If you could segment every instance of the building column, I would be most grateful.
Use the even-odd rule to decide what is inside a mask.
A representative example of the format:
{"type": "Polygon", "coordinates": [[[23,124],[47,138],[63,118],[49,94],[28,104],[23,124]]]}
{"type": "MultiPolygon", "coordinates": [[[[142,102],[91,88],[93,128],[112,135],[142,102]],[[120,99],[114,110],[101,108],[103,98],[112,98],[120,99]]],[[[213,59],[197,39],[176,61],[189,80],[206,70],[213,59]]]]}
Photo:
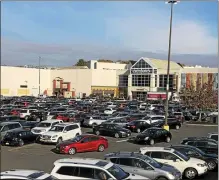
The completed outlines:
{"type": "Polygon", "coordinates": [[[132,93],[131,88],[132,90],[131,86],[132,88],[132,76],[131,73],[128,77],[128,94],[129,100],[132,100],[132,93]]]}
{"type": "Polygon", "coordinates": [[[150,91],[153,92],[154,92],[156,88],[155,85],[155,75],[156,74],[152,73],[150,79],[150,91]]]}

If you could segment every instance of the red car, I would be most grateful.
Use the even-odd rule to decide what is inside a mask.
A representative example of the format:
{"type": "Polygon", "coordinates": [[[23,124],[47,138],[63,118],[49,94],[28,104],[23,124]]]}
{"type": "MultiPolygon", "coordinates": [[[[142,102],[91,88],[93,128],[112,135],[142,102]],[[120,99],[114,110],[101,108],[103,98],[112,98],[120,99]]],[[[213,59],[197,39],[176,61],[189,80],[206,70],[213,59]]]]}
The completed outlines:
{"type": "Polygon", "coordinates": [[[12,109],[11,112],[12,115],[19,115],[20,114],[20,110],[22,109],[12,109]]]}
{"type": "Polygon", "coordinates": [[[57,115],[56,119],[61,120],[63,120],[65,122],[70,122],[75,121],[75,115],[73,114],[69,114],[61,113],[57,115]]]}
{"type": "Polygon", "coordinates": [[[87,152],[96,151],[103,152],[107,147],[108,149],[108,141],[106,138],[99,136],[88,134],[82,134],[84,135],[79,135],[72,139],[67,141],[65,141],[59,144],[57,144],[56,149],[59,153],[68,154],[73,155],[78,152],[87,152]]]}

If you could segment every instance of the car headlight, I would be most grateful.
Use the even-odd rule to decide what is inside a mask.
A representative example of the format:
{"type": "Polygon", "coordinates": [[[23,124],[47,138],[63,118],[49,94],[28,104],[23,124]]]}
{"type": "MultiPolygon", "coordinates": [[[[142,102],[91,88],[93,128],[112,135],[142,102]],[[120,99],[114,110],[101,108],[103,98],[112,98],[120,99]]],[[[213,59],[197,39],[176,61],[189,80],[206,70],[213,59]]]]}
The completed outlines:
{"type": "Polygon", "coordinates": [[[125,134],[125,132],[121,131],[120,132],[121,134],[125,134]]]}
{"type": "Polygon", "coordinates": [[[197,164],[197,166],[202,167],[206,166],[203,164],[197,164]]]}
{"type": "Polygon", "coordinates": [[[145,137],[144,140],[148,140],[149,138],[150,137],[145,137]]]}
{"type": "Polygon", "coordinates": [[[57,138],[59,136],[57,135],[53,136],[51,137],[53,138],[57,138]]]}

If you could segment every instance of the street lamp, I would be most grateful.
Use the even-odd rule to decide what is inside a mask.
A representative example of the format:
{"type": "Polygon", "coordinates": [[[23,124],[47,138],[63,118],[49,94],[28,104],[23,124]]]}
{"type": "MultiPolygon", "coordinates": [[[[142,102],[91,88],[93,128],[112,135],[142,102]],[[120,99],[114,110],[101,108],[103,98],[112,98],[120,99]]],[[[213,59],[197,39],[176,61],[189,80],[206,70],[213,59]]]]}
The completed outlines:
{"type": "Polygon", "coordinates": [[[171,8],[170,23],[169,38],[168,56],[167,74],[167,78],[166,91],[166,98],[165,113],[165,124],[163,128],[167,130],[169,130],[169,127],[167,121],[168,115],[169,99],[169,82],[170,66],[170,60],[171,50],[171,46],[172,30],[172,26],[173,10],[173,5],[178,3],[180,1],[174,0],[170,0],[165,3],[167,4],[171,4],[171,8]]]}

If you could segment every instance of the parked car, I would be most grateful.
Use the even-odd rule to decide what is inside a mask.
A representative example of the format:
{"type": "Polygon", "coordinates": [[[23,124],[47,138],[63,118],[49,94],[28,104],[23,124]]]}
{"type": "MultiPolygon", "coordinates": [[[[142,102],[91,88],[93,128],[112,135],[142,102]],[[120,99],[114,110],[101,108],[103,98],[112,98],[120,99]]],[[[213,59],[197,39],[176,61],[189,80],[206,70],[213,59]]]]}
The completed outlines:
{"type": "Polygon", "coordinates": [[[214,154],[208,154],[197,148],[193,146],[185,145],[174,145],[169,148],[172,148],[188,156],[189,157],[194,157],[200,159],[201,159],[207,162],[208,166],[208,170],[213,171],[211,170],[216,170],[218,166],[218,155],[214,154]]]}
{"type": "Polygon", "coordinates": [[[61,113],[57,115],[56,119],[61,120],[63,120],[63,122],[70,122],[75,121],[75,114],[61,113]]]}
{"type": "Polygon", "coordinates": [[[117,118],[113,118],[109,119],[102,123],[102,124],[105,123],[111,123],[116,124],[122,127],[125,127],[128,122],[127,122],[126,118],[120,117],[115,117],[117,118]]]}
{"type": "Polygon", "coordinates": [[[105,109],[104,113],[110,115],[114,113],[115,111],[116,113],[116,110],[112,108],[109,108],[109,107],[105,109]]]}
{"type": "Polygon", "coordinates": [[[0,137],[1,139],[4,138],[5,135],[9,132],[16,130],[22,130],[23,128],[20,123],[16,122],[4,122],[0,123],[0,129],[1,135],[0,137]]]}
{"type": "Polygon", "coordinates": [[[25,144],[31,143],[35,142],[36,138],[36,134],[35,136],[31,131],[27,130],[13,130],[15,131],[7,132],[7,133],[4,137],[1,144],[3,145],[16,146],[23,146],[25,144]]]}
{"type": "Polygon", "coordinates": [[[0,116],[0,120],[1,122],[5,121],[18,120],[21,118],[19,116],[11,115],[7,115],[5,116],[0,116]]]}
{"type": "MultiPolygon", "coordinates": [[[[180,129],[181,125],[181,120],[180,120],[176,118],[168,118],[167,121],[167,123],[170,129],[178,129],[176,130],[180,129]]],[[[165,121],[163,119],[162,121],[158,121],[151,124],[152,127],[163,127],[165,125],[165,121]]]]}
{"type": "Polygon", "coordinates": [[[180,180],[181,178],[181,172],[172,166],[164,164],[162,164],[153,159],[152,158],[137,152],[116,152],[114,153],[110,153],[105,155],[105,160],[107,160],[115,164],[118,164],[121,168],[127,172],[131,173],[135,173],[142,176],[147,177],[153,180],[164,180],[162,179],[171,180],[180,180]]]}
{"type": "Polygon", "coordinates": [[[103,152],[107,147],[108,149],[108,141],[106,138],[99,136],[88,134],[82,134],[84,135],[79,135],[70,140],[61,142],[61,143],[56,145],[56,150],[60,153],[73,155],[76,153],[92,151],[96,151],[103,152]]]}
{"type": "Polygon", "coordinates": [[[136,113],[129,115],[127,118],[128,121],[131,122],[129,121],[139,120],[143,118],[144,116],[145,118],[145,115],[141,113],[136,113]]]}
{"type": "Polygon", "coordinates": [[[160,128],[152,127],[153,128],[149,128],[145,130],[141,133],[138,134],[134,139],[135,142],[138,143],[143,143],[141,142],[148,144],[153,145],[157,142],[165,142],[169,143],[171,141],[172,137],[171,133],[168,131],[164,129],[160,128]]]}
{"type": "Polygon", "coordinates": [[[173,166],[179,170],[185,177],[189,179],[193,179],[197,177],[207,173],[208,171],[208,167],[206,162],[200,159],[195,158],[191,157],[191,158],[171,148],[159,147],[142,147],[144,148],[140,148],[140,152],[152,158],[161,163],[167,164],[173,166]]]}
{"type": "Polygon", "coordinates": [[[108,180],[115,179],[119,180],[128,179],[149,179],[138,175],[126,172],[118,166],[110,162],[109,162],[102,160],[97,159],[81,158],[67,158],[65,159],[60,159],[55,161],[54,163],[54,167],[51,172],[51,175],[59,179],[93,179],[108,180]]]}
{"type": "Polygon", "coordinates": [[[208,134],[208,138],[212,139],[216,141],[218,141],[218,132],[214,132],[216,133],[210,133],[208,134]]]}
{"type": "Polygon", "coordinates": [[[9,122],[17,122],[21,124],[23,128],[23,129],[30,130],[38,125],[39,122],[33,121],[19,120],[12,120],[9,122]]]}
{"type": "Polygon", "coordinates": [[[105,123],[94,127],[93,129],[93,133],[97,135],[114,136],[112,137],[118,138],[127,137],[131,136],[131,131],[121,127],[122,126],[116,125],[118,124],[105,123]]]}
{"type": "Polygon", "coordinates": [[[48,131],[41,135],[40,134],[39,140],[40,142],[49,143],[58,143],[58,144],[62,142],[63,141],[69,140],[77,136],[82,134],[81,128],[79,124],[77,123],[59,123],[54,126],[48,131]]]}
{"type": "Polygon", "coordinates": [[[47,112],[43,111],[35,111],[31,113],[28,119],[28,121],[39,121],[37,122],[42,121],[47,119],[47,112]]]}
{"type": "Polygon", "coordinates": [[[42,180],[54,180],[58,179],[49,174],[42,171],[34,170],[28,170],[12,169],[14,170],[4,171],[0,173],[0,178],[3,179],[12,180],[12,179],[14,180],[19,179],[26,180],[24,179],[29,180],[37,180],[35,179],[42,180]]]}
{"type": "Polygon", "coordinates": [[[20,119],[23,119],[28,120],[32,112],[37,111],[37,109],[21,109],[20,112],[19,116],[20,114],[20,119]]]}
{"type": "Polygon", "coordinates": [[[148,115],[144,117],[140,120],[144,120],[149,124],[164,120],[165,116],[157,115],[148,115]]]}
{"type": "Polygon", "coordinates": [[[145,130],[146,129],[150,128],[152,126],[149,124],[144,120],[135,120],[133,121],[132,121],[127,124],[126,124],[125,128],[126,128],[132,131],[133,132],[135,132],[139,133],[145,130]]]}
{"type": "Polygon", "coordinates": [[[97,115],[95,116],[87,116],[84,121],[83,124],[85,126],[90,127],[94,127],[98,125],[99,125],[107,120],[107,118],[106,117],[102,117],[97,115]]]}
{"type": "Polygon", "coordinates": [[[56,125],[56,124],[63,123],[63,121],[61,120],[45,120],[47,121],[43,121],[39,123],[36,127],[32,128],[31,132],[36,135],[40,135],[44,133],[49,131],[52,127],[56,125]]]}
{"type": "Polygon", "coordinates": [[[183,139],[181,143],[182,144],[186,145],[190,145],[196,147],[200,149],[206,153],[218,154],[218,142],[212,139],[203,137],[189,137],[184,139],[183,139]]]}

